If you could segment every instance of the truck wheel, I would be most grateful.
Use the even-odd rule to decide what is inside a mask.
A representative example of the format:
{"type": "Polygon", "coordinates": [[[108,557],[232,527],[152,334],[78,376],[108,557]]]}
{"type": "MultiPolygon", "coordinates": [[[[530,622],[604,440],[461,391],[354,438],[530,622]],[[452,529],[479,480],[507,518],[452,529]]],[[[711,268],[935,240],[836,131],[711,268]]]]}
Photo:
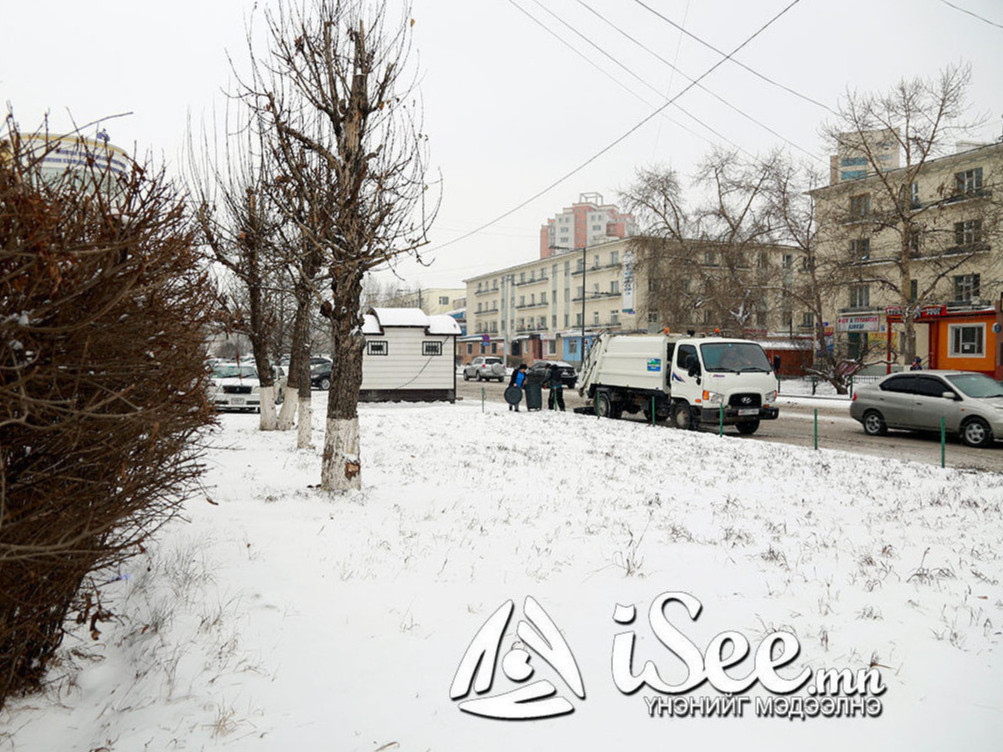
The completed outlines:
{"type": "Polygon", "coordinates": [[[693,430],[695,427],[690,406],[686,403],[677,403],[672,410],[672,419],[675,427],[684,430],[693,430]]]}
{"type": "Polygon", "coordinates": [[[751,421],[745,421],[737,423],[736,427],[739,433],[743,435],[752,435],[757,431],[760,425],[759,419],[751,421]]]}
{"type": "Polygon", "coordinates": [[[604,418],[618,418],[617,410],[614,406],[609,394],[606,392],[600,392],[598,400],[599,417],[604,418]]]}

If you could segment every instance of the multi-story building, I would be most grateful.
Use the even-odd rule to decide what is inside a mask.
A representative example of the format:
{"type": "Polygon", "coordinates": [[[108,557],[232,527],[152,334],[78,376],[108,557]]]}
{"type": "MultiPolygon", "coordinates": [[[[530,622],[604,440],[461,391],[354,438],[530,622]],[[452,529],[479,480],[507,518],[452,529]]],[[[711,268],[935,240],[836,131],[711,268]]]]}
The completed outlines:
{"type": "Polygon", "coordinates": [[[621,213],[615,205],[605,204],[600,193],[582,193],[577,202],[548,220],[540,231],[540,259],[571,251],[637,235],[637,227],[634,217],[630,214],[621,213]]]}
{"type": "Polygon", "coordinates": [[[851,358],[878,351],[900,361],[911,349],[928,367],[955,368],[1002,375],[996,334],[1003,321],[992,302],[1003,288],[1003,257],[1000,242],[1000,179],[1003,174],[1003,143],[979,146],[964,143],[956,153],[914,165],[898,166],[898,160],[890,158],[876,169],[860,165],[861,176],[834,180],[833,184],[813,192],[819,230],[819,255],[845,271],[845,283],[838,287],[828,316],[837,342],[851,358]]]}
{"type": "Polygon", "coordinates": [[[587,347],[600,331],[655,332],[667,327],[675,331],[716,329],[762,338],[789,335],[790,317],[783,319],[782,279],[781,258],[786,258],[790,250],[777,246],[758,246],[748,251],[755,259],[749,270],[742,263],[725,264],[726,249],[717,246],[711,254],[702,244],[698,261],[669,267],[638,263],[641,238],[617,240],[561,253],[467,279],[467,333],[459,342],[461,363],[481,354],[501,355],[510,363],[540,359],[560,359],[576,365],[581,362],[583,341],[587,347]],[[743,290],[756,290],[756,304],[763,306],[738,329],[721,318],[725,305],[717,306],[718,317],[706,318],[703,311],[663,305],[668,298],[698,301],[702,290],[705,302],[721,269],[733,275],[743,274],[743,290]],[[751,273],[762,279],[757,289],[747,277],[751,273]],[[688,292],[675,294],[676,283],[688,292]],[[767,275],[766,264],[773,264],[774,272],[767,275]]]}
{"type": "Polygon", "coordinates": [[[589,342],[600,329],[636,329],[633,301],[634,290],[628,240],[617,240],[539,259],[467,279],[466,298],[467,335],[461,346],[464,361],[480,354],[497,354],[512,360],[559,359],[574,363],[580,362],[583,340],[589,342]]]}
{"type": "Polygon", "coordinates": [[[429,315],[434,315],[450,313],[465,306],[466,288],[420,288],[410,291],[403,291],[394,296],[392,303],[393,307],[405,307],[418,308],[429,315]]]}

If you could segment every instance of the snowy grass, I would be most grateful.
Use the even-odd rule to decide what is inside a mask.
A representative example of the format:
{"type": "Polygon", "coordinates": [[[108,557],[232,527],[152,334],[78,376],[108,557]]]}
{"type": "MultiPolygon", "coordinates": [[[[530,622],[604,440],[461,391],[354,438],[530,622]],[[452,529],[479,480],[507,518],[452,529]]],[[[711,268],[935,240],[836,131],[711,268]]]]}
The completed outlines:
{"type": "MultiPolygon", "coordinates": [[[[509,414],[502,405],[365,405],[361,410],[364,490],[336,499],[318,491],[319,456],[292,448],[295,436],[256,432],[256,416],[227,416],[210,460],[213,504],[196,501],[124,579],[108,587],[119,622],[105,626],[96,660],[79,659],[45,697],[16,702],[0,721],[0,749],[335,749],[619,749],[662,746],[669,740],[758,750],[802,745],[831,750],[862,743],[893,749],[992,748],[1003,729],[1003,677],[999,649],[1003,619],[1003,477],[966,472],[557,413],[509,414]],[[797,635],[803,652],[793,667],[881,667],[887,685],[882,718],[801,722],[760,718],[649,720],[642,697],[621,695],[612,684],[609,665],[614,604],[634,604],[643,615],[654,596],[667,591],[689,591],[705,608],[696,624],[672,611],[672,620],[698,645],[731,628],[754,642],[779,628],[797,635]],[[462,714],[447,693],[463,651],[489,614],[510,597],[520,605],[527,594],[535,597],[563,631],[581,669],[588,695],[574,715],[548,721],[506,724],[462,714]]],[[[666,678],[683,679],[685,672],[639,617],[636,665],[652,659],[666,678]]]]}

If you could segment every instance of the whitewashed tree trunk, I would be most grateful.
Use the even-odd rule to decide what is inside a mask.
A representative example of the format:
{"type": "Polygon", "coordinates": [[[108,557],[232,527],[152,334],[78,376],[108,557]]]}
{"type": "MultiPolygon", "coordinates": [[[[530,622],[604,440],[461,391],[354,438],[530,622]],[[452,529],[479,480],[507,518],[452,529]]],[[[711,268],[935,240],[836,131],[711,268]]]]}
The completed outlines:
{"type": "Polygon", "coordinates": [[[259,428],[263,431],[277,430],[277,420],[275,400],[275,386],[262,386],[260,389],[260,419],[259,428]]]}
{"type": "Polygon", "coordinates": [[[309,448],[312,444],[312,402],[309,391],[306,392],[305,399],[298,400],[298,417],[297,448],[302,449],[309,448]]]}
{"type": "Polygon", "coordinates": [[[296,413],[299,405],[298,394],[298,389],[291,387],[287,387],[285,394],[285,400],[280,411],[277,422],[277,429],[281,431],[286,431],[291,430],[295,422],[296,413]]]}
{"type": "Polygon", "coordinates": [[[358,416],[349,419],[327,418],[322,460],[322,475],[321,484],[323,489],[334,492],[357,490],[361,488],[361,467],[358,416]]]}

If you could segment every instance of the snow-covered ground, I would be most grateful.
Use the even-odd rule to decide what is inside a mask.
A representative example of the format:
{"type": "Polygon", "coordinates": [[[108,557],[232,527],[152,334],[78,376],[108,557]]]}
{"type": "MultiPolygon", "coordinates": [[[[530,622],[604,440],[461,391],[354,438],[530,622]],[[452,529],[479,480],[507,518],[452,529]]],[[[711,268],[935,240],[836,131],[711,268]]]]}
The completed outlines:
{"type": "MultiPolygon", "coordinates": [[[[0,750],[599,750],[666,749],[698,744],[703,749],[998,749],[1003,733],[1003,559],[1003,477],[979,474],[559,413],[508,413],[502,404],[362,406],[365,490],[334,499],[318,492],[319,453],[293,450],[294,435],[256,432],[257,415],[224,415],[209,460],[210,499],[196,499],[150,550],[106,588],[118,620],[104,624],[96,644],[82,629],[52,673],[50,693],[13,702],[0,718],[0,750]],[[669,603],[664,616],[703,653],[713,636],[732,629],[756,647],[777,630],[796,634],[801,656],[778,673],[789,679],[804,669],[877,667],[886,686],[879,718],[760,718],[751,700],[742,717],[650,717],[651,687],[627,695],[614,684],[613,672],[640,674],[647,660],[670,685],[686,680],[685,664],[667,647],[672,631],[659,619],[660,643],[648,619],[649,604],[668,592],[689,593],[704,607],[694,622],[679,603],[669,603]],[[478,677],[495,676],[487,698],[526,685],[527,664],[575,709],[566,716],[522,722],[489,719],[461,711],[449,690],[470,676],[457,671],[475,635],[510,598],[515,606],[496,661],[484,657],[478,677]],[[575,694],[573,678],[543,661],[538,643],[514,631],[521,620],[543,632],[549,619],[560,629],[581,675],[585,699],[575,694]],[[612,648],[633,631],[637,635],[632,664],[612,648]]],[[[718,697],[709,682],[678,697],[718,697]]],[[[741,678],[753,670],[751,657],[726,672],[741,678]]],[[[758,684],[750,696],[771,698],[758,684]]]]}

